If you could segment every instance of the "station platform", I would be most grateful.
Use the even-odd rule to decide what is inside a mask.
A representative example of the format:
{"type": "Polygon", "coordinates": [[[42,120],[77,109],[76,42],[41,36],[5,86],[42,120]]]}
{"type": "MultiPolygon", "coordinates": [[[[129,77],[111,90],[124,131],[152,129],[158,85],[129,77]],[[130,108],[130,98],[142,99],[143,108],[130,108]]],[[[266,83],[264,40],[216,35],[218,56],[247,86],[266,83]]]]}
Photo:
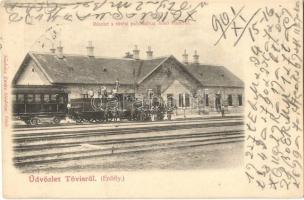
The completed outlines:
{"type": "MultiPolygon", "coordinates": [[[[228,113],[223,116],[225,117],[222,117],[221,113],[215,112],[211,112],[213,113],[197,115],[199,114],[184,114],[186,115],[179,114],[177,115],[173,114],[170,121],[166,118],[163,120],[158,122],[167,122],[173,121],[171,122],[178,121],[191,120],[210,119],[230,118],[241,118],[243,117],[243,113],[228,113]]],[[[147,123],[156,122],[158,121],[147,121],[141,122],[137,121],[119,120],[118,118],[118,122],[110,121],[105,123],[101,123],[99,124],[104,124],[112,125],[110,124],[124,123],[122,124],[129,123],[147,123]]],[[[67,118],[63,120],[62,119],[59,126],[70,125],[78,124],[75,121],[69,118],[67,118]]],[[[19,120],[13,120],[12,123],[13,127],[18,128],[26,127],[29,125],[26,125],[23,121],[19,120]]],[[[57,125],[50,123],[46,120],[47,121],[42,121],[42,123],[37,126],[51,125],[57,125]]],[[[78,123],[81,124],[93,124],[89,122],[84,122],[82,123],[78,123]]]]}
{"type": "MultiPolygon", "coordinates": [[[[173,115],[172,119],[177,119],[175,120],[182,119],[201,119],[216,118],[220,118],[222,117],[221,113],[216,112],[212,112],[208,114],[184,114],[186,115],[181,114],[177,115],[173,115]]],[[[224,117],[242,117],[243,115],[243,113],[226,113],[225,112],[224,117]]]]}

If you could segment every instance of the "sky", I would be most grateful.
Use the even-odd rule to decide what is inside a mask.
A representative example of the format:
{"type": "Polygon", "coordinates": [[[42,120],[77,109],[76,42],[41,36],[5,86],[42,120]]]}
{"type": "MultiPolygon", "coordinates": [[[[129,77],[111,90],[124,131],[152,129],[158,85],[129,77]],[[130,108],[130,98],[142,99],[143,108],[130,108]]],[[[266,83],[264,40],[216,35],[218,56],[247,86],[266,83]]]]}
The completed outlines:
{"type": "MultiPolygon", "coordinates": [[[[9,57],[10,68],[12,75],[16,72],[27,52],[32,51],[36,51],[49,52],[51,42],[45,38],[50,36],[51,31],[47,31],[50,27],[57,32],[54,44],[56,47],[61,40],[64,53],[75,54],[86,54],[86,48],[88,41],[92,41],[94,48],[94,54],[97,56],[112,57],[123,57],[127,51],[131,52],[136,44],[140,51],[140,58],[145,58],[148,45],[152,48],[154,57],[173,55],[178,59],[182,61],[182,55],[185,49],[189,55],[189,60],[191,63],[194,51],[196,50],[201,64],[218,65],[224,66],[244,81],[245,77],[244,71],[249,60],[245,53],[249,51],[247,43],[248,38],[242,39],[237,47],[233,47],[233,41],[223,39],[216,46],[215,43],[220,35],[219,31],[214,31],[212,27],[212,14],[216,15],[222,11],[223,3],[218,6],[215,1],[199,11],[196,16],[197,21],[186,25],[166,25],[144,26],[94,26],[92,21],[86,22],[77,22],[62,24],[41,23],[37,25],[27,25],[20,23],[11,24],[8,22],[4,25],[5,29],[3,36],[5,40],[5,49],[6,53],[9,57]],[[45,44],[44,48],[40,48],[42,43],[45,44]]],[[[236,3],[235,8],[242,7],[236,3]]],[[[226,5],[226,10],[229,11],[229,6],[226,5]]]]}

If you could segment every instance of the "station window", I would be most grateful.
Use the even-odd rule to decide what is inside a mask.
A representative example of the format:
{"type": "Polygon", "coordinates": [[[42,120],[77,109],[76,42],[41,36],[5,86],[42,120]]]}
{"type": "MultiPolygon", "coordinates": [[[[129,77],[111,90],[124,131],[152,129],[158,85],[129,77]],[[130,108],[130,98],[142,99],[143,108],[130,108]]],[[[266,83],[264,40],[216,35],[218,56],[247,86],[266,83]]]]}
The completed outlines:
{"type": "Polygon", "coordinates": [[[179,107],[190,107],[190,97],[189,93],[183,93],[179,94],[179,107]]]}
{"type": "Polygon", "coordinates": [[[40,103],[41,101],[41,95],[39,94],[35,94],[35,101],[36,103],[40,103]]]}
{"type": "Polygon", "coordinates": [[[183,96],[183,94],[179,94],[179,107],[184,107],[183,96]]]}
{"type": "Polygon", "coordinates": [[[43,99],[44,102],[47,103],[50,101],[50,97],[49,94],[44,94],[43,99]]]}
{"type": "Polygon", "coordinates": [[[185,107],[190,107],[190,95],[187,93],[185,93],[185,107]]]}
{"type": "Polygon", "coordinates": [[[173,106],[173,94],[167,94],[167,103],[169,106],[173,106]]]}
{"type": "Polygon", "coordinates": [[[55,94],[51,94],[50,97],[51,102],[56,102],[56,99],[57,95],[55,94]]]}
{"type": "Polygon", "coordinates": [[[231,106],[232,106],[232,95],[230,93],[228,96],[228,105],[231,106]]]}
{"type": "Polygon", "coordinates": [[[59,96],[59,104],[64,104],[64,98],[61,94],[61,96],[59,96]]]}
{"type": "Polygon", "coordinates": [[[18,93],[17,98],[18,103],[24,103],[24,94],[19,94],[18,93]]]}
{"type": "Polygon", "coordinates": [[[240,93],[238,96],[239,106],[242,106],[242,95],[240,93]]]}
{"type": "Polygon", "coordinates": [[[34,102],[34,95],[32,94],[28,94],[27,97],[27,103],[31,103],[34,102]]]}
{"type": "Polygon", "coordinates": [[[207,93],[205,96],[206,107],[207,106],[209,106],[209,98],[207,93]]]}

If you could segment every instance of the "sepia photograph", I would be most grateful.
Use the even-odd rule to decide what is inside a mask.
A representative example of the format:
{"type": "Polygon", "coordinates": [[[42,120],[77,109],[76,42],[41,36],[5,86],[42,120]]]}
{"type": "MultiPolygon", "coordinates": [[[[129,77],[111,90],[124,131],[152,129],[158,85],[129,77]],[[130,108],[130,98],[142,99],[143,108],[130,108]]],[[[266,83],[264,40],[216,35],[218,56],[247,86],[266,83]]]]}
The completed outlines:
{"type": "Polygon", "coordinates": [[[13,138],[15,155],[14,160],[15,166],[26,172],[52,171],[107,170],[181,169],[227,167],[240,164],[242,160],[244,133],[243,110],[244,82],[224,66],[220,66],[200,63],[199,56],[196,49],[191,57],[184,49],[181,62],[173,55],[154,58],[152,49],[149,45],[145,51],[141,52],[137,45],[120,58],[104,57],[95,54],[93,42],[89,40],[86,54],[68,54],[63,52],[64,46],[60,41],[56,49],[53,45],[49,52],[28,52],[22,62],[13,80],[13,98],[14,134],[13,138]]]}
{"type": "Polygon", "coordinates": [[[224,0],[142,0],[138,1],[110,0],[77,1],[73,0],[58,1],[54,0],[3,0],[0,5],[0,35],[2,119],[3,190],[5,198],[211,198],[280,197],[295,198],[303,196],[303,2],[298,0],[287,1],[259,0],[255,2],[224,0]]]}

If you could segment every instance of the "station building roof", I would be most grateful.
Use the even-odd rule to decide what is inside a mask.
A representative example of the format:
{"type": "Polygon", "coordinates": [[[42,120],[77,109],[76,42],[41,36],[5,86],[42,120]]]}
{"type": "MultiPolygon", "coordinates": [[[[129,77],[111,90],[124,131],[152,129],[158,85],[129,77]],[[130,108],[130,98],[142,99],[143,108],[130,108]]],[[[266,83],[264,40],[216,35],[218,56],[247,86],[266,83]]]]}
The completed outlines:
{"type": "MultiPolygon", "coordinates": [[[[13,80],[14,85],[17,81],[28,61],[32,59],[52,84],[114,84],[116,80],[119,80],[120,84],[130,84],[139,83],[149,76],[164,63],[170,59],[174,59],[179,62],[173,55],[169,56],[154,58],[149,60],[145,60],[128,58],[120,58],[90,57],[86,55],[63,54],[63,58],[59,58],[56,54],[48,53],[29,52],[23,61],[13,80]]],[[[180,66],[204,87],[210,86],[211,87],[244,87],[243,81],[241,80],[225,67],[220,66],[197,64],[181,64],[180,66]]]]}

